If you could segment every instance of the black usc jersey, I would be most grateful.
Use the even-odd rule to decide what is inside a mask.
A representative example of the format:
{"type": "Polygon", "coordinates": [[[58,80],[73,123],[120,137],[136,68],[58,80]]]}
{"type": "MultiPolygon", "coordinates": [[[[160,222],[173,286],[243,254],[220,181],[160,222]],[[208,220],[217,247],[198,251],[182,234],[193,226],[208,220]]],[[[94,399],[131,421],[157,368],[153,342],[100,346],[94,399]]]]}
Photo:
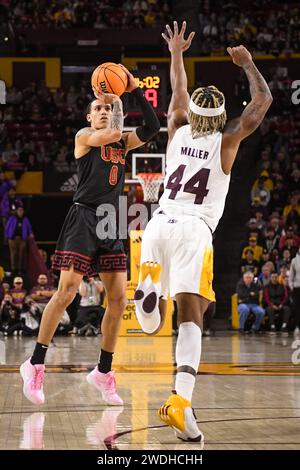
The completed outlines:
{"type": "Polygon", "coordinates": [[[125,154],[126,150],[124,140],[109,144],[104,146],[91,148],[87,154],[77,159],[76,158],[78,175],[78,186],[73,198],[74,202],[82,203],[95,209],[100,205],[104,203],[109,204],[113,204],[116,208],[118,205],[118,198],[123,192],[125,177],[125,154]]]}

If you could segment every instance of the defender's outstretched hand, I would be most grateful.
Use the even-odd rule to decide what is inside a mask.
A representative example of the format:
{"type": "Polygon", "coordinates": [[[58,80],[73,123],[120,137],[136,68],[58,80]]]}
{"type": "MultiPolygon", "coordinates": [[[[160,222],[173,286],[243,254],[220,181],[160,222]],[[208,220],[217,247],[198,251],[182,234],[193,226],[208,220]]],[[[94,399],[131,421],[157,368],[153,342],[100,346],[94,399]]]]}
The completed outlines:
{"type": "Polygon", "coordinates": [[[190,33],[187,39],[184,38],[184,34],[186,29],[186,21],[183,22],[180,32],[179,33],[177,21],[174,21],[174,30],[173,32],[169,25],[166,25],[167,34],[162,33],[162,37],[164,38],[168,45],[170,52],[174,52],[179,51],[183,52],[187,50],[190,46],[193,38],[195,34],[195,32],[190,33]]]}
{"type": "Polygon", "coordinates": [[[230,55],[232,59],[234,64],[241,67],[243,67],[248,64],[246,63],[252,62],[252,57],[250,53],[244,46],[240,45],[241,46],[233,47],[228,47],[227,50],[228,54],[230,55]]]}

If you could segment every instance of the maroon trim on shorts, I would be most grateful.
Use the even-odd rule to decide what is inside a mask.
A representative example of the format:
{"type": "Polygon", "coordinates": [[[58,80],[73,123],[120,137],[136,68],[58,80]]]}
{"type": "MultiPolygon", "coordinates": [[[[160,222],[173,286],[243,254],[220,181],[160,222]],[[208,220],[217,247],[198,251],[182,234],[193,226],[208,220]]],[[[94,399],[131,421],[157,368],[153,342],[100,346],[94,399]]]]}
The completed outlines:
{"type": "Polygon", "coordinates": [[[52,269],[61,271],[65,271],[69,270],[71,265],[73,265],[73,271],[79,274],[90,276],[98,275],[101,272],[127,272],[127,255],[124,253],[109,254],[100,256],[96,264],[91,258],[76,252],[70,251],[55,250],[55,251],[52,263],[52,269]]]}
{"type": "Polygon", "coordinates": [[[63,271],[64,270],[69,270],[71,265],[73,265],[73,271],[79,274],[86,275],[90,275],[90,272],[92,272],[91,266],[92,258],[86,256],[76,252],[70,251],[55,250],[55,251],[52,263],[52,269],[57,270],[63,271]]]}
{"type": "Polygon", "coordinates": [[[117,253],[119,254],[115,254],[101,255],[99,259],[99,273],[104,272],[126,272],[127,270],[127,257],[125,253],[117,253]]]}

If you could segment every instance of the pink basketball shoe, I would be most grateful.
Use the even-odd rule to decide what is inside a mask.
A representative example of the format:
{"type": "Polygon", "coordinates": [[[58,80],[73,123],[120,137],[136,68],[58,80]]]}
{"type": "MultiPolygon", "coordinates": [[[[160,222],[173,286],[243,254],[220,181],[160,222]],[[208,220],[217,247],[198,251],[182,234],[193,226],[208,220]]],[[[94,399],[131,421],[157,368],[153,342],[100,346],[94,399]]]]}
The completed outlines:
{"type": "Polygon", "coordinates": [[[118,406],[123,405],[123,401],[117,392],[116,387],[115,372],[111,371],[105,374],[98,371],[98,367],[97,366],[87,375],[86,379],[89,384],[93,385],[101,392],[103,400],[108,404],[118,406]]]}
{"type": "Polygon", "coordinates": [[[22,364],[20,368],[20,373],[23,379],[24,383],[23,388],[23,392],[26,398],[30,401],[35,404],[43,404],[45,401],[43,390],[43,386],[45,366],[44,364],[31,365],[30,358],[22,364]]]}

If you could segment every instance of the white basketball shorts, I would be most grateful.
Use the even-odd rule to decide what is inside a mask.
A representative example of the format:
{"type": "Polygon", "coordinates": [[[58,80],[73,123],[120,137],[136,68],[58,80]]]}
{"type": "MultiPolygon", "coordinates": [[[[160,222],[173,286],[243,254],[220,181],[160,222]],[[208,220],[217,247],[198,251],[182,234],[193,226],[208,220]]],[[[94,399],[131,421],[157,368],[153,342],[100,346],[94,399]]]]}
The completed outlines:
{"type": "Polygon", "coordinates": [[[149,261],[158,262],[161,266],[162,270],[161,279],[161,294],[166,300],[169,293],[172,298],[179,293],[193,293],[198,294],[211,301],[215,301],[215,296],[212,285],[213,275],[213,258],[212,235],[210,230],[206,223],[201,219],[195,216],[183,216],[172,218],[164,214],[156,214],[150,221],[146,227],[142,238],[141,263],[149,261]]]}

